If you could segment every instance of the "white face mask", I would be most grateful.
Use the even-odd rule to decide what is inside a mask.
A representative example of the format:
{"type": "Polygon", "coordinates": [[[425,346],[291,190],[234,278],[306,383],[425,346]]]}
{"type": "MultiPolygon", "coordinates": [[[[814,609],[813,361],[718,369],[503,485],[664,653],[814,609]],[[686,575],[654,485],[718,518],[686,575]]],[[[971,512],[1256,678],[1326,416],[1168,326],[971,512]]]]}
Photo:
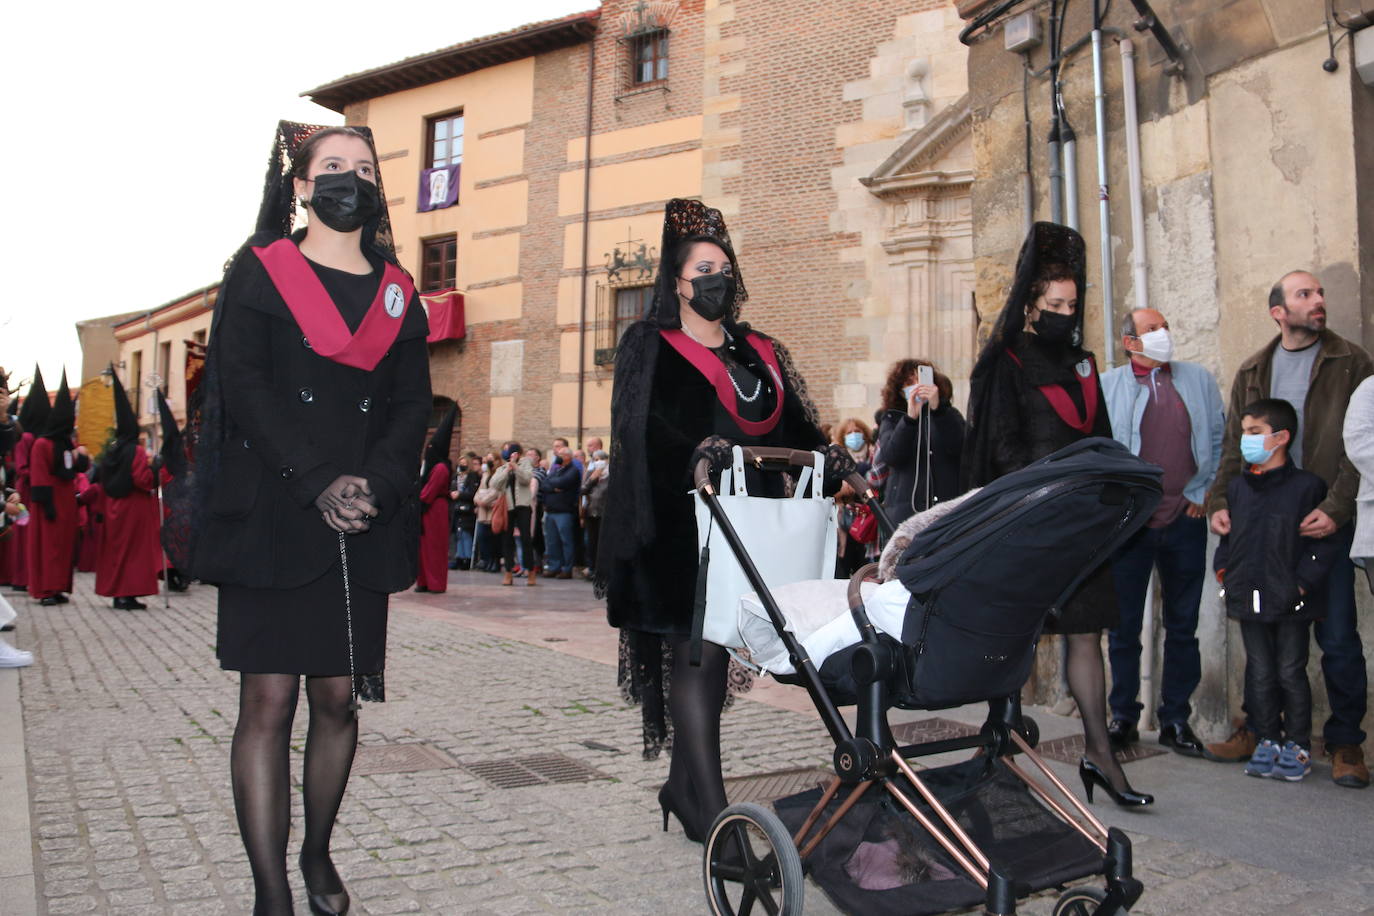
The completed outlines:
{"type": "Polygon", "coordinates": [[[1174,345],[1169,331],[1165,327],[1146,333],[1138,337],[1142,347],[1141,354],[1146,357],[1164,363],[1170,362],[1174,353],[1174,345]]]}

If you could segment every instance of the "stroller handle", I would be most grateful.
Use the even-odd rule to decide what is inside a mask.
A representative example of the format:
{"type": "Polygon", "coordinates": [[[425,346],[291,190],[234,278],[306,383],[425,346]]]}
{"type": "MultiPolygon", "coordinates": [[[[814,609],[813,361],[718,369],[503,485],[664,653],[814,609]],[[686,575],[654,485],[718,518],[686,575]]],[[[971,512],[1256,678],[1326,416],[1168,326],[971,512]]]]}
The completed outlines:
{"type": "MultiPolygon", "coordinates": [[[[779,447],[759,447],[742,447],[744,461],[761,469],[766,468],[776,470],[789,467],[813,467],[815,462],[814,451],[779,447]]],[[[695,464],[693,480],[695,489],[702,493],[711,492],[710,472],[712,464],[709,458],[703,457],[695,464]]],[[[843,478],[861,498],[868,499],[876,495],[862,475],[854,471],[843,478]]]]}

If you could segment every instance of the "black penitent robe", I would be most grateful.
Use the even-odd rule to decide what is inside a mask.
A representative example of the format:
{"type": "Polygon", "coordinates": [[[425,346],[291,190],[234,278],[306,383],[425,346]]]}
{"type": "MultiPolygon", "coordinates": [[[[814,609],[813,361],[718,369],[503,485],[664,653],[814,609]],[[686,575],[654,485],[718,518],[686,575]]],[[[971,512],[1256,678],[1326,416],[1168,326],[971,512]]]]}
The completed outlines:
{"type": "MultiPolygon", "coordinates": [[[[705,437],[719,436],[741,445],[782,446],[805,449],[824,448],[824,438],[811,419],[784,371],[782,389],[783,405],[777,425],[758,437],[745,434],[723,406],[711,381],[663,339],[657,326],[642,321],[629,329],[620,348],[654,348],[656,352],[641,454],[614,454],[609,500],[627,497],[623,489],[616,489],[618,469],[632,462],[645,462],[653,523],[653,538],[629,558],[617,559],[609,573],[607,601],[609,623],[617,627],[669,636],[686,636],[690,632],[698,563],[697,535],[692,480],[692,453],[705,437]]],[[[772,377],[746,342],[744,330],[732,330],[736,340],[735,351],[761,379],[772,377]]],[[[774,384],[764,383],[764,394],[770,414],[779,393],[774,384]]],[[[610,526],[603,528],[603,540],[617,536],[610,526]]]]}

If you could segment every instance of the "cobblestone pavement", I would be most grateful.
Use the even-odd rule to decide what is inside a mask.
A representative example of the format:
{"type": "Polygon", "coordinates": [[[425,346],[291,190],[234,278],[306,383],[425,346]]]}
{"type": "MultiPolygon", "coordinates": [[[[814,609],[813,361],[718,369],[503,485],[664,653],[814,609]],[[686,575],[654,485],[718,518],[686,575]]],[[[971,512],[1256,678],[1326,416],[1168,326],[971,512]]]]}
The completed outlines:
{"type": "MultiPolygon", "coordinates": [[[[494,587],[479,574],[454,574],[456,589],[445,596],[398,596],[393,603],[387,670],[388,703],[363,707],[361,760],[385,746],[422,743],[436,748],[458,765],[406,773],[354,774],[334,838],[335,860],[354,898],[354,913],[691,913],[704,911],[698,847],[686,841],[676,824],[663,834],[654,793],[666,775],[667,760],[642,760],[638,711],[619,700],[612,666],[560,650],[566,633],[589,632],[588,621],[603,619],[583,582],[549,583],[538,592],[494,587]],[[536,754],[558,754],[595,770],[600,779],[503,789],[475,774],[485,765],[536,754]],[[537,603],[545,621],[519,638],[489,635],[469,621],[486,603],[496,616],[524,604],[537,603]],[[562,613],[567,629],[547,622],[562,613]]],[[[71,605],[46,609],[20,598],[16,644],[34,649],[39,660],[20,677],[38,913],[175,914],[248,913],[252,884],[234,821],[227,766],[237,698],[236,675],[220,671],[213,656],[214,591],[203,586],[143,613],[116,612],[90,592],[90,576],[80,575],[71,605]]],[[[1190,847],[1188,837],[1139,836],[1136,869],[1148,888],[1137,913],[1249,913],[1297,908],[1304,913],[1373,913],[1374,881],[1365,871],[1313,880],[1190,847]]],[[[723,721],[727,776],[828,764],[832,750],[816,716],[745,700],[723,721]]],[[[293,773],[299,775],[306,718],[301,708],[294,733],[293,773]]],[[[810,885],[807,913],[835,912],[818,889],[810,885]]],[[[1367,864],[1373,828],[1350,853],[1367,864]]],[[[1339,800],[1371,807],[1366,793],[1334,793],[1339,800]]],[[[1025,913],[1049,913],[1050,902],[1043,897],[1024,906],[1025,913]]],[[[301,830],[298,792],[293,819],[293,851],[301,830]]],[[[606,629],[604,656],[614,651],[613,634],[606,629]]],[[[297,875],[298,910],[306,911],[297,875]]]]}

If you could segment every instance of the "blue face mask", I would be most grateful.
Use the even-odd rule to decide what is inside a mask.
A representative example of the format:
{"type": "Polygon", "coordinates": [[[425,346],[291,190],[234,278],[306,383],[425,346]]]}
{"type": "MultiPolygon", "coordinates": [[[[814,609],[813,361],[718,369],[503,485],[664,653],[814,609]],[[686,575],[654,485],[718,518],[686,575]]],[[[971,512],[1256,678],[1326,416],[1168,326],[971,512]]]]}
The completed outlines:
{"type": "Polygon", "coordinates": [[[1240,445],[1242,456],[1246,462],[1252,464],[1263,464],[1272,457],[1275,449],[1265,449],[1264,444],[1268,436],[1263,434],[1242,434],[1240,445]]]}
{"type": "Polygon", "coordinates": [[[847,448],[851,451],[858,451],[864,444],[864,438],[862,434],[857,432],[849,432],[844,437],[844,442],[847,448]]]}

